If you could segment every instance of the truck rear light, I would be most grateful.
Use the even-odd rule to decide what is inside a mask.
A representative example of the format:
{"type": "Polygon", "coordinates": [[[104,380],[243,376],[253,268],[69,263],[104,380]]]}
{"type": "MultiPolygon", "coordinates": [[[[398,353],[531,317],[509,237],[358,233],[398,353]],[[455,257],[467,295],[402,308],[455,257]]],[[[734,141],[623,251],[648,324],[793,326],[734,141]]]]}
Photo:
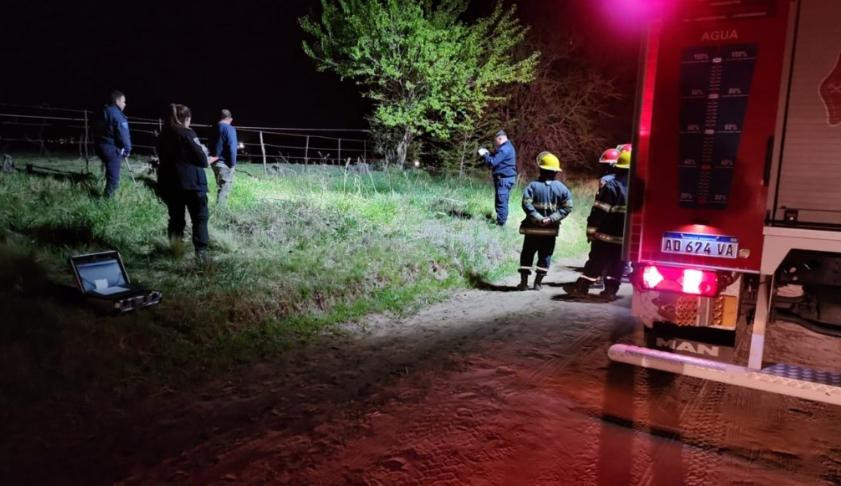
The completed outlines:
{"type": "Polygon", "coordinates": [[[657,267],[652,265],[653,266],[646,266],[643,271],[642,275],[644,287],[650,289],[655,289],[664,279],[663,275],[658,271],[657,267]]]}
{"type": "Polygon", "coordinates": [[[647,264],[643,267],[636,284],[643,289],[677,292],[691,295],[710,296],[718,296],[719,288],[719,280],[717,272],[698,269],[658,266],[647,264]]]}

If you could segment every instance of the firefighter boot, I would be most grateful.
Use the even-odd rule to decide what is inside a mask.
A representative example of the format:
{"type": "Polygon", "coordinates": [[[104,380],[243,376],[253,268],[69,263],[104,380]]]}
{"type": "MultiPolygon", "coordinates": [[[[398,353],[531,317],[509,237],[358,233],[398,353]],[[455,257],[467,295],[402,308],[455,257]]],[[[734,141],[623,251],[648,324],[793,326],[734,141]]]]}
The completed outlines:
{"type": "Polygon", "coordinates": [[[538,272],[536,275],[533,286],[533,289],[538,291],[542,289],[542,281],[546,274],[538,272]]]}
{"type": "Polygon", "coordinates": [[[620,285],[620,281],[612,278],[605,278],[604,283],[604,290],[598,294],[602,297],[610,300],[615,299],[619,289],[620,285]]]}
{"type": "Polygon", "coordinates": [[[562,288],[569,295],[576,297],[586,297],[589,293],[589,289],[592,284],[592,281],[583,277],[579,277],[577,281],[565,284],[562,288]]]}
{"type": "Polygon", "coordinates": [[[517,285],[517,290],[524,291],[528,289],[528,279],[530,272],[524,271],[520,271],[521,280],[518,286],[517,285]]]}

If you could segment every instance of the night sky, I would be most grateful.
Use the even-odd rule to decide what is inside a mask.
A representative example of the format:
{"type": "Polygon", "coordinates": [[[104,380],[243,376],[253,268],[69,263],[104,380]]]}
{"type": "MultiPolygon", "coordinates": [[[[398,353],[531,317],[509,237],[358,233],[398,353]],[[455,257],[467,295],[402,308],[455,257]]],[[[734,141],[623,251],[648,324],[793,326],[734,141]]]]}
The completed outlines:
{"type": "MultiPolygon", "coordinates": [[[[190,105],[196,121],[209,121],[222,106],[230,108],[240,124],[292,127],[365,128],[366,105],[350,82],[340,82],[333,73],[318,73],[300,48],[302,35],[296,19],[318,8],[318,0],[256,0],[239,2],[210,0],[203,2],[49,2],[6,2],[0,21],[2,72],[0,79],[0,102],[33,105],[44,103],[67,108],[98,108],[112,87],[126,92],[129,116],[158,116],[170,101],[190,105]]],[[[581,32],[590,50],[606,67],[627,55],[629,64],[615,73],[632,96],[636,37],[618,34],[609,21],[602,20],[592,0],[532,0],[519,2],[523,22],[544,29],[572,29],[581,32]]],[[[494,2],[488,0],[474,0],[471,13],[486,13],[494,2]]]]}

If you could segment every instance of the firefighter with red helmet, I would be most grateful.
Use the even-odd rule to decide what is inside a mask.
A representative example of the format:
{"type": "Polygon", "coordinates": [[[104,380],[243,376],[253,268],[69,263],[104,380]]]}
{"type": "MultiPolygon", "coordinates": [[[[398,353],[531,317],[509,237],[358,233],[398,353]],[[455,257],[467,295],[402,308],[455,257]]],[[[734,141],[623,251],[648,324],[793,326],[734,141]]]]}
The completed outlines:
{"type": "Polygon", "coordinates": [[[578,297],[588,296],[591,285],[604,275],[604,290],[599,294],[603,297],[611,299],[615,297],[620,286],[624,268],[622,257],[622,248],[625,216],[627,200],[628,174],[631,160],[630,144],[614,149],[607,149],[600,160],[611,165],[610,173],[600,179],[600,187],[587,222],[587,237],[591,244],[591,249],[582,274],[576,281],[562,286],[566,293],[578,297]]]}

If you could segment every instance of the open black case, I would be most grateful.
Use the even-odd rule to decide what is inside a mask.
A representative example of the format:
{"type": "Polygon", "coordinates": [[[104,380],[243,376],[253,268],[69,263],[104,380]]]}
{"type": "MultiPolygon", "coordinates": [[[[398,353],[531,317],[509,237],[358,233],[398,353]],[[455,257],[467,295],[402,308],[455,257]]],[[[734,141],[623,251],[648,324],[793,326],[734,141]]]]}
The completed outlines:
{"type": "Polygon", "coordinates": [[[124,313],[140,308],[158,304],[162,298],[161,292],[138,287],[132,286],[119,252],[115,251],[101,252],[75,256],[69,258],[79,290],[91,305],[105,311],[117,313],[124,313]]]}

